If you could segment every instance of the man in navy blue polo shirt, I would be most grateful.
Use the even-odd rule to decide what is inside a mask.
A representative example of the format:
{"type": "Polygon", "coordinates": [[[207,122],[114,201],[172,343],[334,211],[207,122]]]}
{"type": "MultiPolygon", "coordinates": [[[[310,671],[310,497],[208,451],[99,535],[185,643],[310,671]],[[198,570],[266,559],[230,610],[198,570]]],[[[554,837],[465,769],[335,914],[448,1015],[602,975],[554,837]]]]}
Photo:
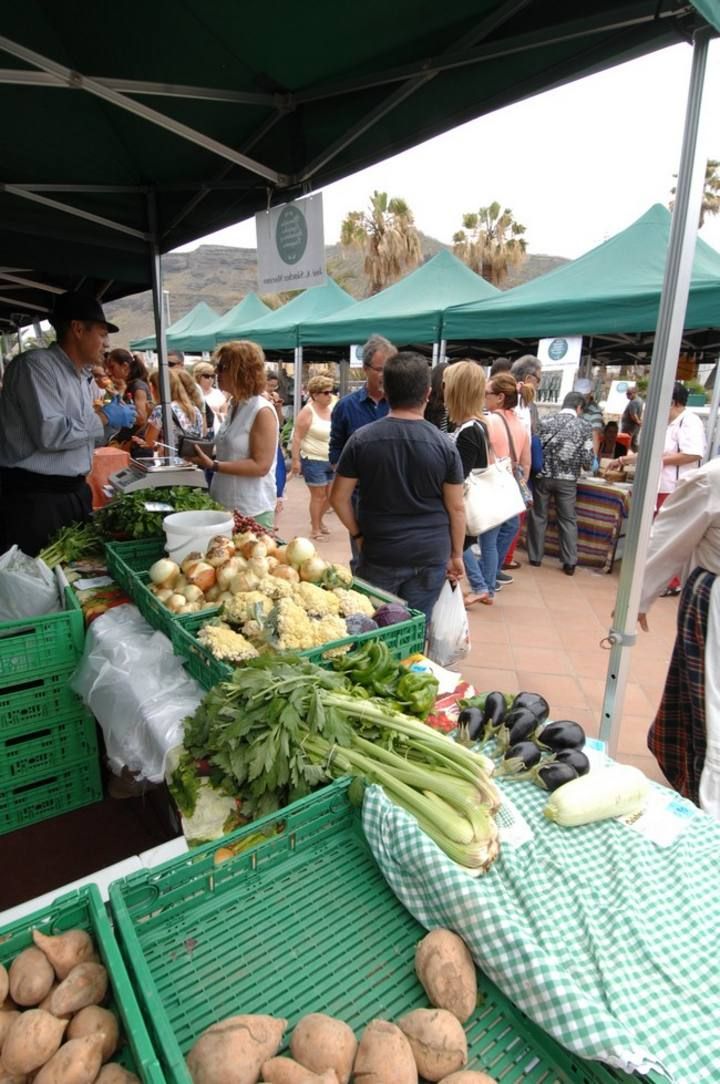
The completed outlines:
{"type": "MultiPolygon", "coordinates": [[[[354,432],[371,422],[384,418],[388,413],[389,407],[384,395],[383,372],[386,360],[397,352],[396,347],[381,335],[372,335],[362,348],[363,367],[366,379],[365,384],[342,398],[335,406],[332,413],[329,449],[329,460],[334,469],[346,444],[354,432]]],[[[354,571],[359,556],[356,544],[351,538],[352,559],[350,563],[354,571]]]]}

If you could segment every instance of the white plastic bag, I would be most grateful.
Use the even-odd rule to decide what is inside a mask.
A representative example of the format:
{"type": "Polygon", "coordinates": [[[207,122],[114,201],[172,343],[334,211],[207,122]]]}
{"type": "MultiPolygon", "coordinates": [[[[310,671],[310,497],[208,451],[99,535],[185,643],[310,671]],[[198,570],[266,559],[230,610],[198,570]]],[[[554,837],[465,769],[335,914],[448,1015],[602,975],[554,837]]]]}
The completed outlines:
{"type": "Polygon", "coordinates": [[[469,625],[460,585],[453,585],[447,579],[432,612],[428,635],[428,645],[427,654],[433,661],[442,666],[447,666],[465,657],[470,649],[469,625]]]}
{"type": "Polygon", "coordinates": [[[167,637],[151,628],[134,606],[126,605],[110,609],[89,626],[82,660],[70,683],[97,719],[103,731],[111,771],[119,775],[125,766],[134,775],[151,782],[162,782],[168,752],[183,741],[184,720],[194,713],[205,693],[199,684],[188,676],[167,637]]]}
{"type": "Polygon", "coordinates": [[[32,558],[23,553],[17,545],[13,546],[0,556],[0,621],[9,621],[42,615],[59,611],[61,607],[56,579],[48,566],[38,558],[32,558]]]}

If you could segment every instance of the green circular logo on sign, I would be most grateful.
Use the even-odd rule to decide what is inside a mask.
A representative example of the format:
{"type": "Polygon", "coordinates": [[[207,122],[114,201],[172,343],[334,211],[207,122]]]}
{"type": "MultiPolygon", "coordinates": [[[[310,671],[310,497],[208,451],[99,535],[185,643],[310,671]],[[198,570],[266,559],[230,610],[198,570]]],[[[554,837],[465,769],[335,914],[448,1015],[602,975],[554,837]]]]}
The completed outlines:
{"type": "Polygon", "coordinates": [[[308,236],[305,218],[301,211],[292,205],[288,205],[281,212],[277,220],[275,240],[278,253],[283,262],[292,265],[301,260],[306,250],[308,236]]]}
{"type": "Polygon", "coordinates": [[[548,350],[548,356],[555,361],[562,359],[568,351],[568,342],[563,338],[556,338],[550,344],[548,350]]]}

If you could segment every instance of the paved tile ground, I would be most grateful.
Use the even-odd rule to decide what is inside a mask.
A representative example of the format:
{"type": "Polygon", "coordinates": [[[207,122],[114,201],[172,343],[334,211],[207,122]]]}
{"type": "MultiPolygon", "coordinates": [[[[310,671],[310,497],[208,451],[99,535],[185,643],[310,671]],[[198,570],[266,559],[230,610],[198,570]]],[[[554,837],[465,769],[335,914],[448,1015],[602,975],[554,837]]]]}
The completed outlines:
{"type": "MultiPolygon", "coordinates": [[[[494,607],[475,606],[470,612],[471,652],[458,668],[480,691],[498,688],[507,691],[524,689],[539,692],[549,700],[555,718],[574,718],[592,735],[598,732],[609,654],[600,644],[608,629],[617,591],[619,564],[613,574],[607,575],[580,568],[572,578],[564,576],[558,561],[550,558],[538,569],[527,565],[524,551],[517,551],[523,567],[513,573],[514,581],[497,594],[494,607]]],[[[660,599],[649,614],[650,634],[641,633],[633,649],[630,679],[627,685],[617,755],[619,760],[637,764],[649,777],[665,781],[646,745],[646,734],[660,699],[673,646],[677,599],[660,599]]],[[[308,492],[304,482],[294,477],[288,481],[285,503],[277,523],[282,537],[309,533],[308,492]]],[[[333,513],[325,518],[332,534],[317,546],[326,559],[348,562],[349,550],[348,536],[333,513]]]]}

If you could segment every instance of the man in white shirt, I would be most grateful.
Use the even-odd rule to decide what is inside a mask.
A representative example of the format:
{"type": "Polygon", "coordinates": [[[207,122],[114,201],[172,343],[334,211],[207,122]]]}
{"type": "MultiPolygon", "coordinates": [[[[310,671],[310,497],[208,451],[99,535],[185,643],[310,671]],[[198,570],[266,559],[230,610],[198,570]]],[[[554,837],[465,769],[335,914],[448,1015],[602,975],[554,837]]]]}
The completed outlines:
{"type": "Polygon", "coordinates": [[[666,433],[657,504],[657,510],[661,507],[667,497],[675,488],[679,480],[702,463],[706,447],[705,428],[699,416],[687,410],[688,390],[678,380],[674,386],[668,426],[666,433]]]}

